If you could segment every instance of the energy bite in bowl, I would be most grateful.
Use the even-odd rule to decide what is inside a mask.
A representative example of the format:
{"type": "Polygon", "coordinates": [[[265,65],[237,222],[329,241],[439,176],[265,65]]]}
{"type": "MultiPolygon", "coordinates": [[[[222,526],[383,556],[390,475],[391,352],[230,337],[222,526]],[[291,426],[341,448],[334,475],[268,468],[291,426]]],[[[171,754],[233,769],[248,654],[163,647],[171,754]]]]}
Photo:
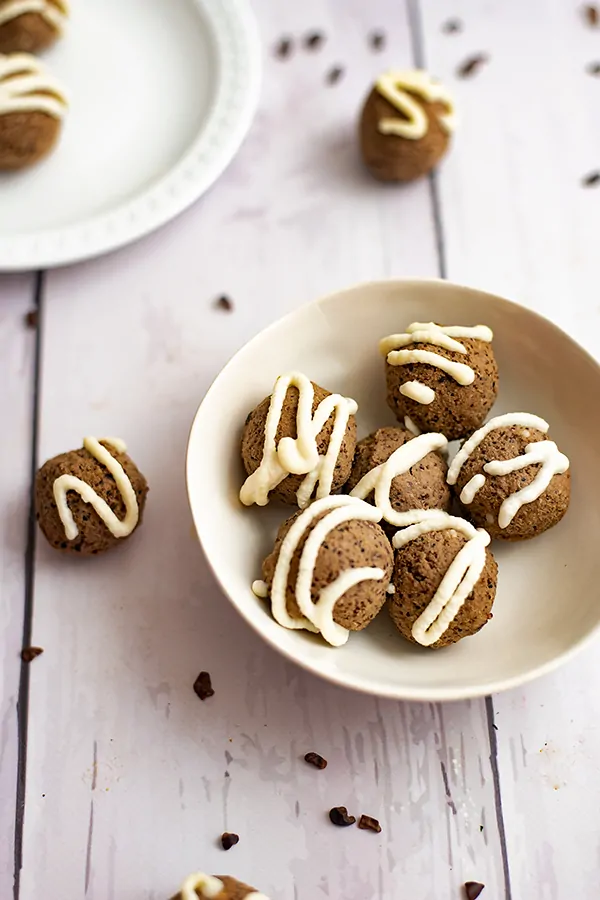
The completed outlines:
{"type": "Polygon", "coordinates": [[[199,872],[191,875],[187,878],[176,895],[170,900],[269,900],[264,894],[258,892],[253,888],[229,876],[214,876],[199,872]]]}
{"type": "Polygon", "coordinates": [[[433,649],[441,648],[478,632],[492,616],[491,611],[496,594],[497,580],[497,564],[489,548],[490,537],[485,531],[476,529],[465,520],[442,511],[415,513],[415,523],[397,533],[393,540],[396,555],[392,582],[395,588],[389,602],[390,615],[401,634],[408,640],[433,649]]]}
{"type": "Polygon", "coordinates": [[[69,8],[65,0],[0,0],[0,53],[37,53],[53,44],[62,35],[69,13],[69,8]]]}
{"type": "Polygon", "coordinates": [[[363,161],[373,176],[382,181],[411,181],[424,175],[434,168],[447,151],[456,120],[452,95],[446,88],[423,70],[391,71],[383,74],[377,79],[364,104],[360,119],[359,131],[360,145],[363,161]]]}
{"type": "Polygon", "coordinates": [[[318,632],[333,646],[342,646],[348,639],[349,631],[360,631],[368,625],[384,605],[393,565],[393,554],[389,541],[379,524],[381,513],[378,509],[356,498],[340,495],[317,500],[309,508],[295,514],[280,527],[273,551],[263,563],[264,586],[253,585],[256,593],[270,596],[273,616],[283,627],[318,632]]]}
{"type": "Polygon", "coordinates": [[[570,499],[570,481],[569,460],[547,436],[549,424],[539,417],[528,413],[512,413],[493,418],[477,431],[464,443],[450,466],[448,478],[472,522],[486,529],[492,537],[512,541],[524,540],[537,536],[557,524],[567,511],[570,499]]]}
{"type": "Polygon", "coordinates": [[[339,394],[333,394],[312,382],[303,374],[295,372],[278,377],[271,396],[262,401],[247,417],[242,438],[242,459],[248,476],[239,494],[242,504],[265,506],[273,496],[285,503],[305,508],[314,496],[319,500],[342,488],[350,474],[356,443],[356,402],[339,394]]]}
{"type": "Polygon", "coordinates": [[[380,341],[380,350],[386,359],[387,403],[402,424],[407,416],[421,431],[440,432],[450,441],[465,437],[481,425],[494,402],[498,392],[498,371],[492,347],[493,332],[486,326],[441,326],[432,322],[424,323],[415,322],[408,326],[406,333],[390,335],[380,341]]]}
{"type": "Polygon", "coordinates": [[[446,480],[448,468],[442,453],[446,448],[448,443],[444,435],[433,433],[416,436],[409,431],[396,427],[384,427],[358,442],[351,474],[345,488],[353,496],[374,504],[382,511],[385,522],[383,526],[387,533],[414,521],[414,509],[449,509],[452,496],[446,480]]]}

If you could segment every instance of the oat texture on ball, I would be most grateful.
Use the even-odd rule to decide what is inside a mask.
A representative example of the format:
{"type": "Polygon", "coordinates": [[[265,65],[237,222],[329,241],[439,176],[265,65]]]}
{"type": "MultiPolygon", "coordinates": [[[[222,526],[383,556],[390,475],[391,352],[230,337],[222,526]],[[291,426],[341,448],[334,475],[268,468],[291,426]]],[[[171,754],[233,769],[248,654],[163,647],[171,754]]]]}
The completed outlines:
{"type": "Polygon", "coordinates": [[[411,181],[426,174],[435,167],[447,151],[456,123],[454,103],[451,92],[424,70],[386,72],[377,79],[363,106],[359,126],[360,145],[363,161],[373,176],[382,181],[395,182],[411,181]]]}
{"type": "Polygon", "coordinates": [[[406,332],[389,335],[380,341],[380,350],[385,359],[388,404],[400,422],[404,423],[407,417],[423,432],[441,432],[449,441],[464,438],[481,425],[496,399],[498,388],[498,370],[492,347],[493,332],[486,326],[443,326],[432,322],[426,323],[415,322],[409,325],[406,332]]]}
{"type": "Polygon", "coordinates": [[[126,444],[115,438],[98,440],[93,437],[85,437],[83,448],[61,454],[47,461],[37,473],[35,487],[37,521],[44,535],[54,549],[86,556],[104,552],[130,536],[141,523],[148,489],[146,480],[126,452],[126,444]]]}
{"type": "Polygon", "coordinates": [[[59,137],[67,107],[67,102],[62,88],[35,57],[25,54],[0,55],[0,170],[13,170],[22,169],[37,163],[51,152],[59,137]]]}
{"type": "Polygon", "coordinates": [[[417,514],[415,523],[397,532],[393,542],[396,552],[393,580],[395,590],[389,601],[390,615],[401,635],[408,640],[426,647],[437,649],[456,642],[479,631],[492,617],[491,611],[497,588],[497,564],[489,548],[490,535],[482,529],[477,529],[465,520],[442,511],[431,511],[425,515],[417,514]]]}
{"type": "Polygon", "coordinates": [[[548,437],[549,424],[543,419],[528,413],[509,413],[491,419],[466,440],[450,466],[448,480],[472,522],[486,529],[494,538],[515,541],[536,537],[558,523],[566,513],[570,498],[570,475],[569,460],[548,437]]]}
{"type": "Polygon", "coordinates": [[[354,400],[328,391],[312,382],[302,373],[295,372],[277,377],[271,396],[264,399],[247,417],[242,436],[242,459],[248,476],[240,491],[240,499],[243,504],[265,506],[272,497],[304,509],[313,498],[321,499],[340,489],[349,478],[356,444],[356,424],[354,416],[358,408],[354,400]]]}
{"type": "Polygon", "coordinates": [[[179,891],[171,900],[270,900],[266,896],[253,888],[229,876],[215,876],[200,872],[192,874],[186,878],[179,891]]]}
{"type": "Polygon", "coordinates": [[[69,10],[66,0],[0,0],[0,53],[38,53],[51,45],[63,34],[69,10]]]}
{"type": "Polygon", "coordinates": [[[263,573],[275,620],[285,628],[306,630],[318,633],[333,646],[341,646],[348,640],[349,632],[363,630],[384,606],[393,564],[392,547],[379,523],[382,514],[377,508],[359,499],[340,494],[318,500],[283,523],[279,530],[274,548],[263,564],[263,573]]]}

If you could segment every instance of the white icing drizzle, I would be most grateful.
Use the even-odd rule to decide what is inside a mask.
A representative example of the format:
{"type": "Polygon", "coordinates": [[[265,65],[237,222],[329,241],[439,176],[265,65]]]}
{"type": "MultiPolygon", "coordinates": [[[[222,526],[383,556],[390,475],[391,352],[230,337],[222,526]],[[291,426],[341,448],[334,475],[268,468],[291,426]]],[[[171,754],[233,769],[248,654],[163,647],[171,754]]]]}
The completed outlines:
{"type": "Polygon", "coordinates": [[[395,594],[396,591],[394,583],[390,583],[387,588],[386,591],[389,595],[395,594]]]}
{"type": "Polygon", "coordinates": [[[380,567],[364,567],[346,570],[322,590],[316,603],[312,602],[311,589],[316,561],[321,545],[331,531],[346,521],[355,520],[378,522],[382,519],[381,511],[375,507],[351,496],[335,495],[317,500],[301,513],[290,528],[281,545],[275,568],[271,590],[272,614],[279,624],[292,629],[301,628],[321,633],[325,640],[333,646],[342,646],[348,639],[349,631],[333,621],[333,613],[335,605],[345,592],[363,580],[380,580],[385,577],[385,572],[380,567]],[[286,591],[292,559],[300,542],[318,516],[325,514],[310,531],[302,550],[294,593],[304,619],[293,619],[286,609],[286,591]]]}
{"type": "Polygon", "coordinates": [[[255,580],[252,584],[252,590],[255,595],[256,596],[261,599],[266,599],[268,596],[268,585],[262,580],[255,580]]]}
{"type": "Polygon", "coordinates": [[[320,402],[313,415],[314,388],[310,380],[302,373],[295,372],[277,377],[272,395],[266,422],[263,455],[259,468],[246,479],[239,494],[242,504],[265,506],[268,502],[268,494],[290,474],[306,474],[297,494],[298,506],[302,509],[308,505],[317,485],[316,498],[321,499],[329,495],[331,491],[335,466],[340,452],[350,416],[355,414],[358,408],[355,401],[337,394],[330,394],[320,402]],[[276,435],[287,391],[290,386],[295,386],[299,392],[296,427],[298,438],[284,437],[276,445],[276,435]],[[318,454],[317,437],[332,413],[336,417],[326,453],[323,457],[318,454]]]}
{"type": "Polygon", "coordinates": [[[0,8],[0,26],[25,14],[32,13],[37,13],[51,25],[52,25],[59,34],[63,33],[66,18],[70,12],[66,0],[57,0],[56,5],[48,0],[8,0],[10,1],[0,8]]]}
{"type": "Polygon", "coordinates": [[[468,541],[459,551],[449,567],[432,599],[426,608],[413,624],[411,631],[414,640],[424,646],[430,646],[438,641],[449,627],[478,582],[486,563],[486,547],[491,541],[489,534],[482,529],[475,529],[468,521],[439,510],[428,510],[424,518],[421,511],[414,511],[415,523],[397,533],[393,539],[393,546],[399,550],[412,540],[435,531],[453,530],[463,535],[468,541]]]}
{"type": "Polygon", "coordinates": [[[411,467],[419,462],[432,452],[447,448],[448,442],[444,435],[437,433],[427,433],[413,438],[394,451],[384,463],[372,469],[364,476],[350,493],[350,496],[363,500],[374,491],[375,497],[375,505],[381,512],[386,521],[397,527],[407,526],[428,517],[430,510],[399,512],[392,507],[390,499],[391,484],[394,478],[409,471],[411,467]]]}
{"type": "MultiPolygon", "coordinates": [[[[562,474],[569,469],[569,461],[553,441],[546,440],[528,444],[525,448],[524,453],[509,460],[491,460],[484,464],[483,469],[487,475],[498,476],[518,471],[531,465],[539,465],[539,470],[530,484],[506,497],[501,505],[498,516],[498,524],[501,529],[508,527],[522,506],[535,501],[547,488],[555,474],[562,474]]],[[[515,413],[502,415],[491,419],[470,437],[457,454],[450,467],[447,478],[448,484],[455,484],[459,476],[461,468],[469,457],[491,431],[499,428],[515,426],[523,426],[536,429],[546,434],[549,428],[548,423],[539,417],[528,413],[515,413]]],[[[486,481],[485,475],[478,473],[470,479],[461,492],[460,499],[466,505],[470,504],[486,481]]]]}
{"type": "Polygon", "coordinates": [[[437,101],[445,104],[447,111],[438,115],[439,122],[448,134],[452,134],[456,126],[456,116],[453,96],[449,90],[423,70],[393,71],[382,74],[375,83],[376,90],[393,106],[401,113],[403,117],[383,118],[378,121],[378,130],[383,134],[391,134],[411,140],[417,140],[425,136],[429,126],[428,117],[415,95],[428,102],[432,103],[437,101]]]}
{"type": "MultiPolygon", "coordinates": [[[[136,495],[130,480],[118,460],[94,437],[84,437],[83,445],[90,455],[105,467],[113,477],[124,501],[126,512],[125,517],[121,522],[106,502],[90,485],[74,475],[63,474],[54,481],[53,490],[54,499],[68,540],[76,539],[79,531],[68,504],[67,496],[69,491],[76,491],[85,502],[91,505],[114,537],[123,538],[132,533],[139,521],[139,509],[136,495]]],[[[127,450],[123,441],[113,438],[103,440],[115,448],[116,452],[123,453],[127,450]]]]}
{"type": "Polygon", "coordinates": [[[435,391],[428,386],[414,380],[401,384],[400,393],[417,402],[424,405],[428,405],[432,403],[435,398],[435,391]]]}
{"type": "Polygon", "coordinates": [[[405,415],[404,418],[404,425],[405,429],[417,437],[421,434],[420,430],[416,424],[412,420],[409,416],[405,415]]]}
{"type": "MultiPolygon", "coordinates": [[[[180,889],[180,894],[181,900],[198,900],[198,890],[201,897],[207,900],[214,900],[224,889],[225,885],[219,878],[199,872],[191,875],[186,879],[180,889]]],[[[269,900],[264,894],[254,891],[246,895],[245,900],[269,900]]]]}
{"type": "Polygon", "coordinates": [[[8,56],[0,55],[0,115],[18,112],[42,112],[60,120],[64,117],[67,107],[67,102],[62,89],[57,81],[49,75],[43,66],[35,57],[28,54],[13,54],[8,56]]]}

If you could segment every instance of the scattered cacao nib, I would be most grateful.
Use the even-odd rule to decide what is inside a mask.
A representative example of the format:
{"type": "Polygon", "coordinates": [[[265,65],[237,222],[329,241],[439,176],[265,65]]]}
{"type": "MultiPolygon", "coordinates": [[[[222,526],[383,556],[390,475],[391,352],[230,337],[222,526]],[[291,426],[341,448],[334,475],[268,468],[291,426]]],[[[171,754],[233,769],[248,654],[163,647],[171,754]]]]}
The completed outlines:
{"type": "Polygon", "coordinates": [[[368,39],[371,49],[375,51],[380,51],[384,49],[386,44],[386,34],[382,31],[372,31],[369,35],[368,39]]]}
{"type": "Polygon", "coordinates": [[[25,323],[26,327],[32,329],[36,329],[38,325],[38,321],[39,317],[37,308],[26,313],[25,317],[25,323]]]}
{"type": "Polygon", "coordinates": [[[466,882],[465,885],[465,893],[467,900],[476,900],[480,895],[484,889],[485,885],[481,883],[475,882],[466,882]]]}
{"type": "Polygon", "coordinates": [[[479,71],[485,64],[489,62],[489,55],[482,53],[471,56],[458,67],[457,72],[458,77],[464,78],[471,77],[479,71]]]}
{"type": "Polygon", "coordinates": [[[447,34],[451,34],[461,32],[463,28],[463,24],[461,20],[457,18],[452,18],[447,20],[442,24],[441,29],[443,33],[447,34]]]}
{"type": "Polygon", "coordinates": [[[221,837],[221,842],[222,846],[225,851],[230,850],[234,846],[238,844],[240,839],[238,834],[233,833],[223,833],[221,837]]]}
{"type": "Polygon", "coordinates": [[[324,34],[318,31],[314,31],[307,34],[304,39],[304,47],[311,51],[320,49],[323,45],[325,41],[325,37],[324,34]]]}
{"type": "Polygon", "coordinates": [[[215,302],[215,306],[219,309],[227,312],[231,312],[234,308],[234,305],[231,299],[226,295],[221,295],[215,302]]]}
{"type": "Polygon", "coordinates": [[[583,12],[586,20],[588,24],[592,27],[597,27],[600,23],[600,11],[597,6],[590,4],[583,6],[583,12]]]}
{"type": "Polygon", "coordinates": [[[595,62],[589,64],[586,68],[587,73],[595,76],[600,75],[600,62],[595,62]]]}
{"type": "Polygon", "coordinates": [[[291,54],[293,50],[293,43],[291,39],[287,37],[282,37],[278,42],[275,47],[275,54],[278,58],[283,59],[288,58],[291,54]]]}
{"type": "Polygon", "coordinates": [[[194,683],[193,687],[194,691],[200,700],[204,701],[213,696],[215,692],[212,686],[210,674],[208,672],[202,671],[198,676],[194,683]]]}
{"type": "Polygon", "coordinates": [[[600,171],[594,171],[585,176],[582,181],[582,185],[585,187],[594,186],[600,183],[600,171]]]}
{"type": "Polygon", "coordinates": [[[317,753],[312,751],[307,753],[304,757],[306,762],[321,770],[327,768],[327,760],[317,753]]]}
{"type": "Polygon", "coordinates": [[[368,830],[372,831],[376,833],[380,833],[382,829],[380,824],[378,820],[370,816],[362,814],[358,822],[358,828],[364,830],[368,830]]]}
{"type": "Polygon", "coordinates": [[[331,68],[327,74],[326,79],[328,84],[333,85],[340,81],[344,73],[344,69],[340,66],[336,66],[331,68]]]}
{"type": "Polygon", "coordinates": [[[329,818],[334,825],[341,827],[346,827],[352,825],[356,822],[356,817],[349,815],[346,807],[341,806],[332,808],[329,812],[329,818]]]}
{"type": "Polygon", "coordinates": [[[21,658],[24,662],[29,663],[33,661],[37,657],[43,653],[43,648],[37,647],[26,647],[21,652],[21,658]]]}

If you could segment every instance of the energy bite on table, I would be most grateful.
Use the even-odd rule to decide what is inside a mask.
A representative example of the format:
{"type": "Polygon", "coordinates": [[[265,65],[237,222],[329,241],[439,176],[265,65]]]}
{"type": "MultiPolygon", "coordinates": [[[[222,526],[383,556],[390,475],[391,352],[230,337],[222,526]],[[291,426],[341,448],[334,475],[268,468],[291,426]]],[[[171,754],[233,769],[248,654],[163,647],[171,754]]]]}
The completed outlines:
{"type": "Polygon", "coordinates": [[[269,900],[266,896],[253,888],[229,876],[214,876],[203,873],[194,873],[187,878],[178,892],[171,900],[211,900],[269,900]]]}
{"type": "Polygon", "coordinates": [[[398,532],[392,541],[396,552],[393,579],[395,590],[389,601],[390,615],[399,631],[407,640],[436,649],[453,643],[480,630],[490,618],[497,587],[497,564],[488,546],[491,537],[484,531],[475,529],[468,521],[441,511],[416,514],[414,524],[398,532]]]}
{"type": "Polygon", "coordinates": [[[451,493],[446,481],[448,467],[441,453],[447,446],[447,440],[443,435],[434,433],[424,434],[417,437],[410,432],[398,427],[384,427],[358,442],[351,474],[345,489],[353,496],[374,504],[382,511],[385,522],[383,526],[387,533],[410,523],[416,509],[441,509],[448,510],[451,502],[451,493]]]}
{"type": "Polygon", "coordinates": [[[129,537],[141,522],[148,489],[147,481],[126,453],[126,444],[115,438],[98,440],[93,437],[85,437],[83,448],[61,454],[47,461],[38,472],[36,478],[36,512],[39,525],[50,545],[56,549],[87,555],[93,555],[106,551],[123,539],[129,537]]]}
{"type": "Polygon", "coordinates": [[[0,57],[0,170],[15,170],[27,167],[37,162],[49,154],[58,140],[67,108],[67,102],[61,87],[54,78],[50,76],[35,57],[23,53],[0,57]]]}
{"type": "Polygon", "coordinates": [[[550,425],[540,417],[526,413],[512,413],[493,418],[466,440],[450,466],[448,478],[469,517],[475,524],[485,528],[493,537],[511,541],[523,540],[537,536],[557,524],[567,511],[570,499],[570,481],[569,460],[547,436],[550,425]]]}
{"type": "Polygon", "coordinates": [[[320,632],[324,639],[333,646],[341,646],[348,640],[349,632],[363,630],[384,606],[393,565],[393,555],[389,541],[379,524],[381,513],[378,509],[358,499],[342,495],[317,500],[306,509],[297,513],[281,525],[273,551],[263,562],[265,593],[270,596],[273,615],[277,622],[287,628],[320,632]]]}
{"type": "Polygon", "coordinates": [[[349,478],[356,444],[356,401],[337,394],[333,394],[310,381],[305,375],[296,372],[278,377],[271,396],[262,401],[247,417],[242,438],[242,458],[248,476],[240,492],[240,500],[245,505],[267,505],[271,496],[289,504],[305,508],[313,497],[320,499],[340,489],[349,478]]]}
{"type": "Polygon", "coordinates": [[[66,0],[0,0],[0,53],[15,53],[20,52],[37,53],[54,43],[63,33],[69,11],[66,0]]]}
{"type": "Polygon", "coordinates": [[[373,176],[383,181],[410,181],[426,174],[437,164],[447,151],[456,120],[453,98],[447,89],[423,70],[393,71],[382,74],[377,80],[366,100],[361,113],[359,129],[360,144],[363,160],[373,176]]]}
{"type": "Polygon", "coordinates": [[[498,371],[491,343],[494,333],[486,326],[443,326],[433,323],[415,323],[408,326],[406,333],[390,335],[380,341],[380,351],[386,358],[387,403],[402,424],[407,416],[422,431],[441,432],[449,441],[462,438],[480,426],[496,399],[498,388],[498,371]]]}

